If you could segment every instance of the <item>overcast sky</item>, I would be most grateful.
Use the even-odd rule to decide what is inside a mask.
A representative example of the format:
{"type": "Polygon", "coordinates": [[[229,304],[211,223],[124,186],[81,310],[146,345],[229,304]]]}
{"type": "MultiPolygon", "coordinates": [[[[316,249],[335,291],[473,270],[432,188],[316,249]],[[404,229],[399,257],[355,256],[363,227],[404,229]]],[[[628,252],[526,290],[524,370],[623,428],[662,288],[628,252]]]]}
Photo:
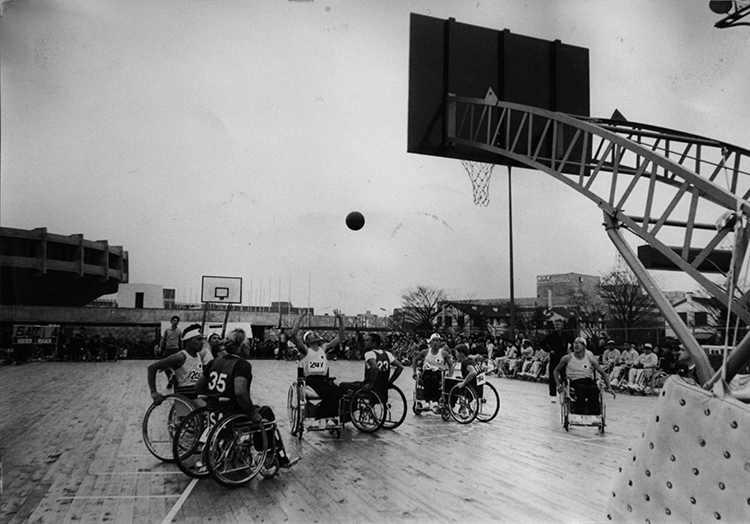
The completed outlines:
{"type": "MultiPolygon", "coordinates": [[[[202,275],[242,276],[246,304],[264,304],[279,298],[326,313],[337,307],[349,314],[399,307],[401,292],[418,284],[443,288],[453,298],[496,298],[509,296],[507,169],[497,166],[491,182],[489,207],[475,207],[468,178],[459,161],[406,153],[410,14],[415,13],[582,46],[590,49],[591,115],[609,117],[617,107],[628,119],[686,131],[748,147],[750,45],[748,28],[716,29],[707,0],[494,0],[490,1],[322,0],[307,2],[280,0],[20,0],[6,4],[0,23],[2,142],[0,173],[0,221],[3,226],[27,229],[46,226],[51,233],[106,240],[129,251],[131,283],[149,283],[177,289],[177,300],[198,299],[202,275]],[[366,215],[366,226],[356,233],[345,228],[344,217],[354,209],[366,215]]],[[[536,275],[575,272],[599,276],[616,265],[615,252],[603,229],[601,212],[593,203],[541,172],[513,169],[513,193],[516,297],[535,297],[536,275]]]]}

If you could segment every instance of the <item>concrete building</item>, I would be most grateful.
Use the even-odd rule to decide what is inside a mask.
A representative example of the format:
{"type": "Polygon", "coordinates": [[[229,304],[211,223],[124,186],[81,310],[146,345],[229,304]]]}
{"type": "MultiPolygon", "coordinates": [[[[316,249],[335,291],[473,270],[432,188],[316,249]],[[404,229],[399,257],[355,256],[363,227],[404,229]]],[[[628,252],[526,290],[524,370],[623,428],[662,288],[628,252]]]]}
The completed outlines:
{"type": "Polygon", "coordinates": [[[103,296],[99,299],[102,301],[113,301],[118,308],[129,308],[140,309],[144,308],[155,309],[162,309],[168,307],[166,298],[165,291],[172,291],[172,296],[174,296],[174,290],[165,290],[161,285],[147,284],[129,284],[120,284],[116,294],[103,296]]]}
{"type": "Polygon", "coordinates": [[[570,304],[569,300],[572,293],[578,291],[582,291],[590,293],[598,293],[598,287],[600,284],[600,277],[575,273],[566,273],[564,274],[541,275],[537,276],[537,299],[540,303],[544,303],[548,308],[566,307],[570,304]]]}
{"type": "Polygon", "coordinates": [[[48,233],[46,227],[27,230],[4,227],[0,229],[0,303],[4,306],[22,305],[37,306],[84,306],[102,295],[116,292],[119,284],[128,282],[128,253],[120,246],[110,246],[107,240],[88,241],[81,234],[63,235],[48,233]]]}

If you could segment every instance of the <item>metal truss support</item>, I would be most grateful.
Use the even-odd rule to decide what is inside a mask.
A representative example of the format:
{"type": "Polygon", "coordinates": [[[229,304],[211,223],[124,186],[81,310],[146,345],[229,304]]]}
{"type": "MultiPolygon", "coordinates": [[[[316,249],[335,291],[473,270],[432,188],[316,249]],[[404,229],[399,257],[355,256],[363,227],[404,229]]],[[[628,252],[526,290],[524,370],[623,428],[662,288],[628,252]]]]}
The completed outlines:
{"type": "MultiPolygon", "coordinates": [[[[738,277],[748,252],[750,225],[750,151],[727,143],[683,132],[640,123],[577,117],[497,100],[489,95],[485,100],[451,95],[446,98],[445,111],[447,155],[459,158],[471,153],[512,165],[543,171],[591,200],[604,212],[608,235],[695,361],[701,383],[707,383],[713,374],[706,355],[691,332],[675,312],[621,233],[623,229],[639,238],[676,270],[688,275],[710,295],[723,304],[746,325],[750,326],[750,290],[737,291],[738,277]],[[731,254],[731,263],[721,266],[711,257],[721,248],[731,254]],[[706,275],[708,271],[721,274],[719,284],[706,275]]],[[[742,341],[732,357],[732,368],[727,367],[727,381],[750,357],[750,339],[742,341]]]]}
{"type": "Polygon", "coordinates": [[[692,333],[678,315],[664,294],[622,236],[619,230],[619,225],[614,218],[604,213],[605,230],[618,251],[631,269],[636,277],[684,346],[690,355],[703,355],[705,358],[693,358],[696,365],[696,373],[702,384],[708,382],[714,373],[700,345],[692,333]]]}

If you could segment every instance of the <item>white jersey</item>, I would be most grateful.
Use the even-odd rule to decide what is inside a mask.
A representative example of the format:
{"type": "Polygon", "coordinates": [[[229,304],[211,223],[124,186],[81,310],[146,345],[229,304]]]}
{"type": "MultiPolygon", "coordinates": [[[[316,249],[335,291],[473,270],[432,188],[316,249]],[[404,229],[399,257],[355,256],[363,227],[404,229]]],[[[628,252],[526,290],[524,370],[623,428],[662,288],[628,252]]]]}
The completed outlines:
{"type": "Polygon", "coordinates": [[[180,352],[183,353],[185,357],[185,362],[181,367],[174,370],[178,388],[179,387],[192,386],[203,376],[203,362],[200,353],[195,357],[192,357],[185,349],[180,352]]]}
{"type": "Polygon", "coordinates": [[[313,350],[312,348],[308,348],[307,353],[300,361],[304,371],[304,376],[319,375],[327,375],[328,371],[328,361],[324,349],[313,350]]]}
{"type": "Polygon", "coordinates": [[[423,367],[424,370],[438,370],[447,369],[447,363],[444,358],[442,350],[438,350],[438,354],[434,354],[429,350],[428,350],[424,360],[423,367]]]}

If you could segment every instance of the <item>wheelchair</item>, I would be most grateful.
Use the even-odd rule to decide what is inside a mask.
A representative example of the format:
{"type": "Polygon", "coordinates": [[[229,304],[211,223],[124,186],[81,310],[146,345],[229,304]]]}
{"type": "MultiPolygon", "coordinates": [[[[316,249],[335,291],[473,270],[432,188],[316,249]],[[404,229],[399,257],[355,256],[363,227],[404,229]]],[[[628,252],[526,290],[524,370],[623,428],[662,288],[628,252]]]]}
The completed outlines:
{"type": "Polygon", "coordinates": [[[176,428],[183,419],[195,409],[196,405],[194,401],[196,395],[193,387],[181,388],[174,387],[171,375],[166,373],[168,380],[167,386],[173,388],[173,393],[165,395],[162,404],[152,403],[147,410],[142,421],[142,437],[147,448],[155,457],[164,462],[173,462],[172,445],[176,428]]]}
{"type": "Polygon", "coordinates": [[[573,413],[573,407],[576,401],[575,392],[570,385],[570,381],[567,377],[562,380],[563,387],[563,391],[558,394],[561,413],[561,422],[565,430],[568,431],[570,426],[598,427],[600,434],[604,434],[606,423],[606,408],[604,396],[604,385],[602,381],[597,381],[599,403],[600,407],[600,414],[596,415],[582,414],[573,413]]]}
{"type": "Polygon", "coordinates": [[[489,375],[495,373],[497,369],[496,362],[495,360],[483,355],[477,355],[475,358],[475,362],[477,367],[480,371],[489,375]]]}
{"type": "Polygon", "coordinates": [[[482,422],[490,422],[496,417],[500,409],[500,398],[496,388],[491,383],[486,380],[486,374],[483,372],[477,375],[475,393],[477,397],[477,410],[476,419],[482,422]]]}
{"type": "MultiPolygon", "coordinates": [[[[360,431],[366,433],[373,433],[383,427],[389,416],[389,408],[378,393],[372,390],[368,392],[360,388],[347,391],[339,401],[336,423],[322,427],[315,425],[305,426],[306,420],[313,419],[320,403],[321,399],[313,389],[307,385],[302,368],[298,366],[297,378],[295,382],[291,384],[288,390],[287,408],[291,434],[301,440],[305,431],[327,431],[335,438],[341,438],[346,422],[350,422],[360,431]]],[[[395,404],[387,427],[395,428],[402,423],[405,416],[405,408],[401,418],[395,404]]]]}
{"type": "MultiPolygon", "coordinates": [[[[480,410],[480,402],[474,389],[470,387],[462,388],[457,387],[463,380],[455,378],[447,377],[445,372],[441,371],[439,392],[426,391],[422,370],[418,370],[415,385],[412,409],[417,416],[424,411],[430,410],[441,416],[445,422],[452,418],[459,423],[468,424],[476,418],[480,410]],[[437,401],[437,405],[433,408],[427,407],[425,402],[437,401]]],[[[489,417],[490,413],[489,407],[484,417],[489,417]]],[[[489,421],[498,413],[494,412],[489,421]]],[[[499,399],[497,405],[499,410],[499,399]]],[[[495,392],[494,387],[490,386],[495,392]]]]}
{"type": "Polygon", "coordinates": [[[394,385],[390,385],[387,391],[385,406],[386,406],[386,413],[383,425],[383,429],[395,429],[401,425],[405,420],[408,408],[407,400],[405,395],[401,389],[394,385]]]}
{"type": "Polygon", "coordinates": [[[657,367],[652,369],[644,369],[637,377],[633,384],[626,382],[622,384],[621,389],[626,390],[631,394],[639,393],[644,396],[649,395],[658,395],[667,379],[669,375],[657,367]]]}
{"type": "MultiPolygon", "coordinates": [[[[177,427],[173,441],[173,460],[182,472],[194,478],[202,478],[210,475],[220,484],[227,487],[236,487],[246,484],[259,473],[264,477],[270,478],[276,475],[280,468],[279,457],[286,457],[286,451],[276,422],[263,420],[260,424],[252,422],[247,414],[219,409],[210,409],[206,406],[201,406],[193,411],[181,421],[177,427]],[[274,432],[274,449],[268,446],[268,432],[274,432]],[[266,460],[268,453],[273,453],[273,462],[266,468],[266,460]]],[[[229,402],[230,398],[222,397],[217,402],[229,402]]]]}

